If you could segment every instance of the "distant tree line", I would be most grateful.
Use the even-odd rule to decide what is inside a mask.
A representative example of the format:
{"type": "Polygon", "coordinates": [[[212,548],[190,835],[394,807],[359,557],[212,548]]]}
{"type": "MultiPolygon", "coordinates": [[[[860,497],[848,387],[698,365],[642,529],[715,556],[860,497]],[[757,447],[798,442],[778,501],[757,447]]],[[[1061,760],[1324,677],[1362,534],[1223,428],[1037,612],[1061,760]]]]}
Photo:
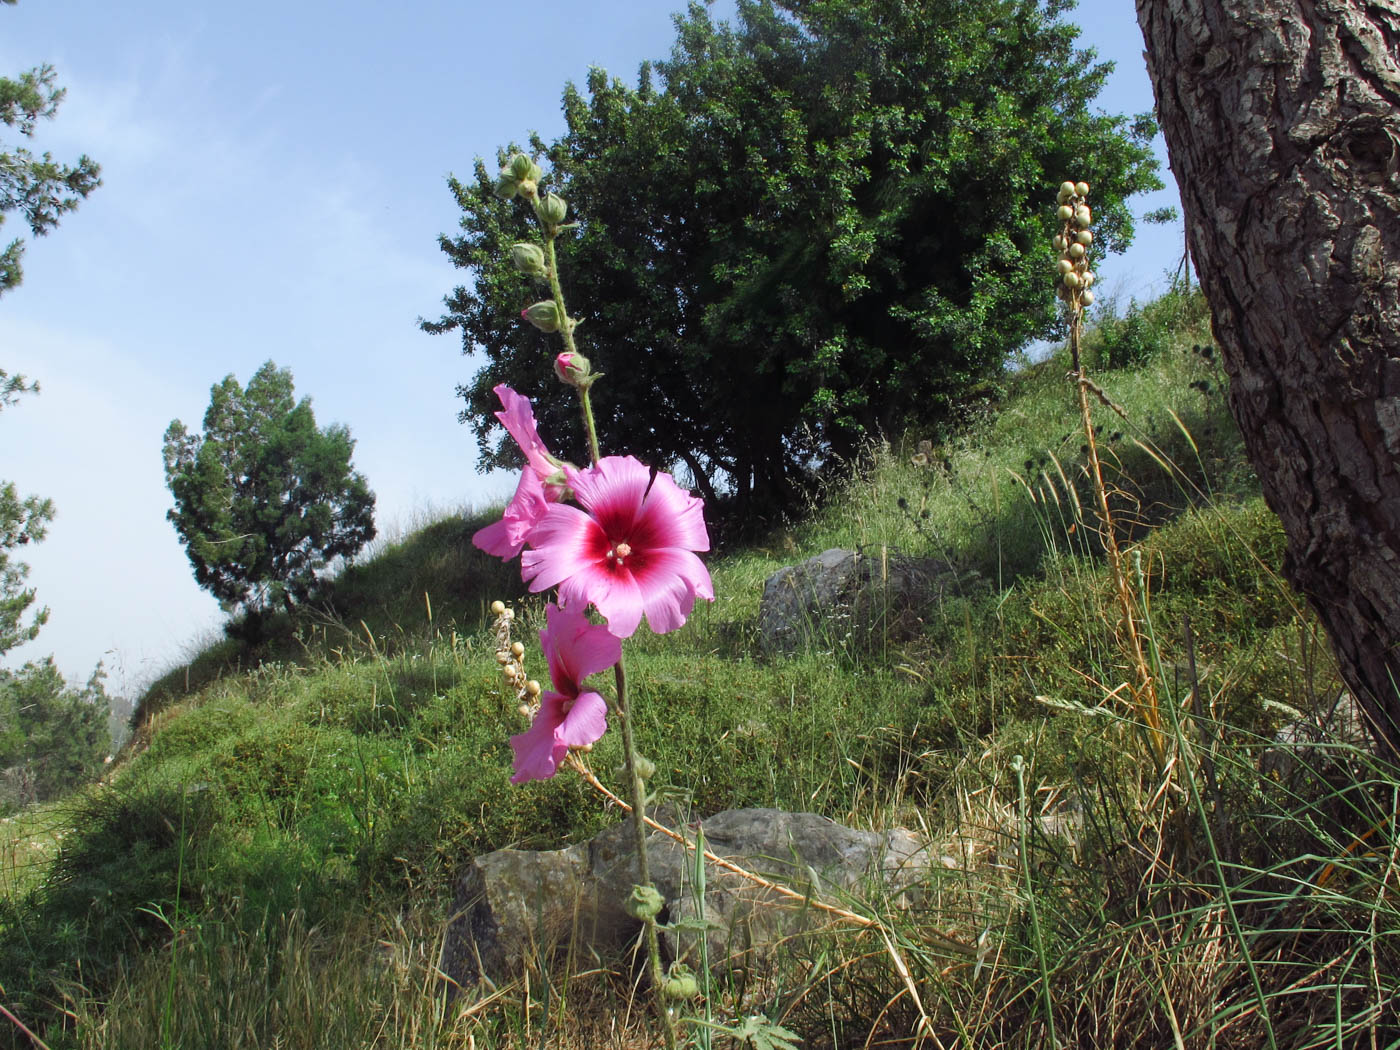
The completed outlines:
{"type": "MultiPolygon", "coordinates": [[[[1134,232],[1127,198],[1161,186],[1149,146],[1155,123],[1091,110],[1111,67],[1074,46],[1078,29],[1062,20],[1062,0],[740,0],[737,25],[715,24],[699,2],[679,17],[671,59],[642,67],[635,88],[594,69],[583,92],[568,84],[562,97],[568,132],[551,143],[533,137],[530,148],[548,167],[542,187],[563,195],[579,228],[561,243],[567,299],[583,320],[578,337],[605,380],[594,399],[604,445],[686,468],[707,499],[728,493],[741,511],[789,506],[816,465],[915,419],[931,426],[955,421],[968,401],[992,392],[1010,352],[1057,325],[1049,267],[1050,215],[1045,203],[1066,175],[1093,183],[1100,247],[1120,251],[1134,232]]],[[[472,179],[449,181],[462,213],[460,234],[440,238],[441,248],[471,279],[448,296],[442,318],[422,323],[429,332],[461,331],[464,353],[484,353],[485,364],[460,392],[486,468],[514,465],[514,449],[493,427],[494,385],[503,382],[534,398],[546,441],[568,453],[574,410],[566,397],[549,396],[548,339],[518,319],[520,308],[543,295],[511,269],[509,247],[530,237],[523,204],[495,196],[496,167],[478,160],[472,179]]]]}

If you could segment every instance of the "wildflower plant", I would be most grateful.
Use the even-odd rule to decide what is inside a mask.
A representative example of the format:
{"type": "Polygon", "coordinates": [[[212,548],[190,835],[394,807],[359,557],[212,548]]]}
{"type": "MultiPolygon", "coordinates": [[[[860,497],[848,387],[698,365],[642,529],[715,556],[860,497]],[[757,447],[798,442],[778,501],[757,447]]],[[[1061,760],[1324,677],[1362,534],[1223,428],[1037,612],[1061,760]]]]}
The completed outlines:
{"type": "Polygon", "coordinates": [[[515,267],[525,278],[547,281],[552,296],[523,308],[522,319],[545,333],[558,334],[564,346],[553,362],[554,375],[577,396],[591,462],[583,468],[556,458],[540,440],[530,402],[504,384],[494,388],[503,408],[496,414],[527,460],[515,493],[500,520],[475,533],[473,544],[501,559],[521,558],[522,574],[532,592],[558,592],[546,606],[546,625],[539,636],[553,688],[545,689],[524,674],[524,646],[510,639],[511,610],[496,602],[497,662],[530,727],[512,738],[515,784],[553,777],[564,763],[573,765],[594,781],[576,754],[589,751],[612,722],[621,729],[640,880],[624,905],[642,923],[657,1014],[669,1049],[677,1045],[669,1002],[687,997],[695,981],[680,973],[662,974],[657,919],[664,902],[651,882],[647,857],[644,782],[655,766],[638,753],[630,716],[622,644],[645,621],[652,632],[667,633],[684,625],[698,598],[714,600],[711,577],[697,554],[710,548],[701,502],[679,486],[671,475],[630,456],[603,456],[599,448],[589,392],[601,377],[577,348],[573,332],[579,322],[568,314],[559,278],[554,241],[566,230],[567,203],[556,194],[540,192],[541,170],[529,156],[514,154],[500,173],[496,192],[531,206],[542,241],[516,243],[511,254],[515,267]],[[616,687],[611,701],[586,681],[611,667],[616,687]],[[590,606],[602,623],[589,619],[590,606]]]}

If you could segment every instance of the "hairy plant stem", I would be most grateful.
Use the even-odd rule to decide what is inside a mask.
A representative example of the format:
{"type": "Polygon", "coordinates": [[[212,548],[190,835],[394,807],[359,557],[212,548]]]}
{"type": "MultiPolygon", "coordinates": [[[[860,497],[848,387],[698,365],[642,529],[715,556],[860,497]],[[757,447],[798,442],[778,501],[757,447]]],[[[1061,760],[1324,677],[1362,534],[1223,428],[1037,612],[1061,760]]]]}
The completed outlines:
{"type": "MultiPolygon", "coordinates": [[[[625,667],[620,659],[615,666],[616,696],[615,702],[616,716],[621,725],[626,766],[625,773],[630,785],[632,819],[637,855],[639,886],[652,886],[646,846],[647,828],[645,813],[645,791],[643,782],[636,770],[636,749],[627,697],[625,667]]],[[[668,1050],[676,1050],[676,1032],[663,992],[664,976],[661,965],[656,916],[647,916],[643,921],[654,1004],[661,1023],[668,1050]]]]}
{"type": "MultiPolygon", "coordinates": [[[[637,753],[628,703],[624,660],[619,659],[615,666],[616,696],[613,707],[616,719],[621,723],[625,760],[625,773],[630,786],[632,819],[637,857],[639,886],[652,886],[649,868],[644,784],[636,769],[637,753]]],[[[643,921],[654,1006],[662,1027],[667,1050],[677,1050],[677,1034],[665,997],[656,916],[647,916],[643,921]]],[[[558,232],[556,226],[544,225],[547,276],[560,322],[560,333],[567,353],[577,353],[571,322],[568,316],[558,272],[555,242],[558,232]]],[[[590,459],[595,466],[601,458],[589,393],[590,381],[586,380],[577,386],[582,419],[589,447],[590,459]]]]}
{"type": "MultiPolygon", "coordinates": [[[[559,331],[565,347],[565,352],[578,353],[573,335],[573,323],[568,316],[558,272],[555,242],[558,234],[555,227],[545,226],[546,271],[553,299],[560,321],[559,331]]],[[[586,384],[578,387],[580,398],[580,408],[591,460],[595,465],[600,458],[600,450],[589,395],[589,388],[586,384]]]]}

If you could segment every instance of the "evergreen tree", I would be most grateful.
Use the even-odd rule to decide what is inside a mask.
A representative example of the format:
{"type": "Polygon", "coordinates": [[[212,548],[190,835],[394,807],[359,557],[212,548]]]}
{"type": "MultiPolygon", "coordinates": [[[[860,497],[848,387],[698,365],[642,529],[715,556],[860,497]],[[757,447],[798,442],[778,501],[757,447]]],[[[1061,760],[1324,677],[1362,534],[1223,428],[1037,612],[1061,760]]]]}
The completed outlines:
{"type": "MultiPolygon", "coordinates": [[[[37,158],[28,149],[0,142],[0,226],[10,212],[20,212],[34,236],[43,236],[100,184],[98,165],[84,155],[73,166],[56,163],[48,152],[37,158]]],[[[47,610],[38,610],[26,624],[24,618],[35,599],[35,591],[24,586],[29,566],[14,559],[12,551],[19,547],[42,539],[54,512],[52,502],[35,496],[20,497],[13,483],[0,482],[0,654],[35,637],[47,617],[47,610]]],[[[18,78],[0,77],[0,123],[27,138],[32,138],[39,120],[53,118],[65,92],[55,86],[55,70],[46,64],[21,74],[18,78]]],[[[20,283],[23,241],[17,238],[0,252],[0,296],[20,283]]],[[[20,395],[38,391],[38,385],[0,369],[0,408],[12,406],[20,395]]],[[[17,0],[0,0],[12,6],[17,0]]]]}
{"type": "Polygon", "coordinates": [[[289,610],[311,595],[318,573],[335,557],[351,557],[376,534],[373,522],[374,496],[363,477],[350,468],[354,442],[346,426],[317,427],[309,399],[295,400],[291,373],[268,362],[242,388],[232,374],[213,387],[202,433],[190,433],[178,419],[169,426],[164,439],[165,473],[176,506],[167,513],[186,548],[197,581],[229,609],[240,606],[255,612],[279,603],[289,610]]]}
{"type": "MultiPolygon", "coordinates": [[[[1061,0],[739,0],[738,26],[716,25],[698,2],[679,20],[671,59],[643,70],[635,89],[594,69],[585,93],[565,89],[566,134],[550,145],[534,139],[533,152],[549,162],[544,185],[567,199],[577,230],[560,241],[567,298],[579,310],[584,351],[607,377],[594,399],[605,446],[684,464],[708,498],[724,487],[752,503],[789,503],[812,466],[916,419],[935,426],[991,393],[1010,352],[1057,326],[1046,246],[1052,234],[1043,202],[1070,172],[1093,183],[1101,248],[1119,250],[1133,234],[1127,197],[1160,186],[1149,146],[1153,122],[1090,111],[1111,67],[1074,48],[1077,29],[1061,20],[1061,0]]],[[[445,252],[474,279],[448,296],[446,314],[427,331],[461,330],[465,352],[485,352],[487,363],[462,392],[488,468],[512,463],[511,445],[494,441],[492,387],[504,381],[534,399],[547,442],[568,434],[568,399],[544,398],[546,338],[518,320],[519,307],[542,296],[511,270],[509,245],[530,237],[524,204],[494,196],[495,168],[478,162],[474,179],[450,183],[462,211],[462,235],[440,241],[445,252]]]]}
{"type": "Polygon", "coordinates": [[[111,705],[104,688],[105,675],[100,664],[83,690],[68,687],[51,657],[39,662],[30,662],[16,672],[0,668],[0,779],[0,809],[53,799],[94,778],[101,769],[112,742],[107,723],[111,705]]]}

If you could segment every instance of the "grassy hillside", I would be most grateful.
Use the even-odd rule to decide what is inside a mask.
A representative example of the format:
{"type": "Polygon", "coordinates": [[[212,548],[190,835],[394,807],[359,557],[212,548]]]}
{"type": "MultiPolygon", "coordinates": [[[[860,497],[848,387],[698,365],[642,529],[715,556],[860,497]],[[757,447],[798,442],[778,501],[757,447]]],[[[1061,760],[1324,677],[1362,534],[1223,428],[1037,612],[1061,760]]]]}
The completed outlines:
{"type": "MultiPolygon", "coordinates": [[[[709,1007],[721,1020],[761,1012],[802,1034],[807,1046],[913,1045],[922,1015],[926,1046],[1111,1046],[1386,1046],[1398,980],[1393,770],[1353,747],[1265,776],[1259,764],[1277,727],[1335,703],[1339,686],[1318,628],[1280,578],[1283,539],[1243,459],[1199,297],[1181,291],[1098,326],[1088,350],[1107,399],[1095,418],[1163,702],[1164,735],[1155,737],[1121,698],[1130,672],[1084,476],[1085,448],[1063,355],[1023,368],[956,439],[933,448],[915,431],[848,468],[806,517],[750,546],[710,557],[718,600],[664,639],[640,633],[627,650],[639,739],[665,789],[701,814],[748,804],[811,810],[864,827],[910,826],[929,835],[940,858],[924,909],[874,908],[889,933],[843,931],[794,952],[788,969],[710,988],[709,1007]],[[838,631],[795,658],[762,659],[755,638],[762,581],[777,568],[836,545],[948,558],[978,582],[942,605],[910,642],[869,646],[838,631]],[[1045,834],[1040,816],[1068,813],[1083,821],[1075,841],[1045,834]],[[947,936],[977,947],[973,957],[948,947],[947,936]]],[[[456,873],[472,853],[513,845],[551,847],[583,838],[615,819],[576,775],[511,788],[509,738],[523,723],[500,690],[485,611],[494,598],[516,601],[527,664],[540,676],[540,603],[525,596],[516,568],[481,556],[467,541],[493,514],[436,521],[346,572],[299,620],[274,619],[256,641],[224,641],[159,681],[141,701],[135,744],[103,787],[0,827],[0,1000],[51,1047],[473,1047],[646,1045],[626,966],[609,959],[534,969],[530,980],[443,1005],[432,972],[456,873]]],[[[620,759],[612,734],[591,757],[605,781],[620,759]]]]}

